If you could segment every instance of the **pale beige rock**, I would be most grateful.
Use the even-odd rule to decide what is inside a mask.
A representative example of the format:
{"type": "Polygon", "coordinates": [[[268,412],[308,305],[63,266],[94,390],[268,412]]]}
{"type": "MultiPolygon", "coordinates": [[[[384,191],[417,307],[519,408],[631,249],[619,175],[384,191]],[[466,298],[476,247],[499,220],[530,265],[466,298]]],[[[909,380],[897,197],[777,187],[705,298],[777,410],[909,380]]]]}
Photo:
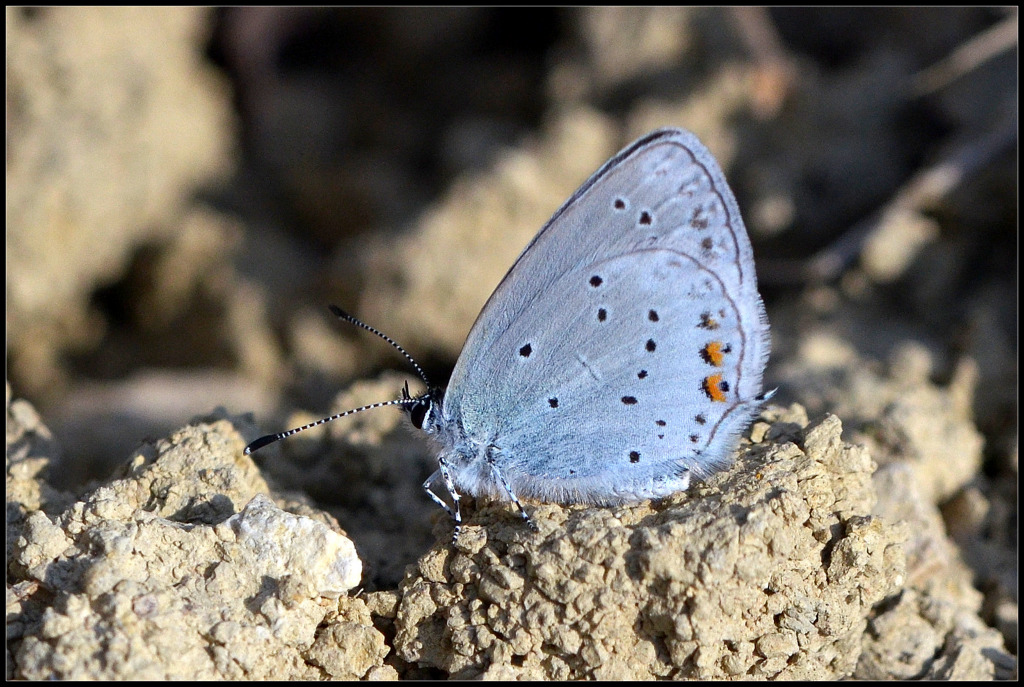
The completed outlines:
{"type": "Polygon", "coordinates": [[[369,609],[362,599],[345,598],[340,602],[338,615],[318,632],[317,639],[306,653],[307,660],[320,667],[333,679],[357,679],[365,677],[375,679],[397,679],[397,671],[382,663],[389,650],[383,635],[374,628],[369,609]]]}
{"type": "MultiPolygon", "coordinates": [[[[897,589],[903,578],[903,555],[898,530],[869,514],[874,501],[870,478],[875,466],[864,450],[841,442],[839,421],[833,417],[799,429],[797,443],[767,441],[746,449],[742,461],[733,469],[660,504],[647,503],[610,509],[530,504],[539,532],[531,533],[504,504],[478,505],[455,549],[438,547],[402,582],[395,646],[403,660],[438,667],[456,676],[547,679],[688,677],[706,679],[748,676],[796,679],[833,678],[852,674],[858,642],[873,605],[897,589]]],[[[780,432],[790,436],[802,413],[771,412],[780,432]]]]}
{"type": "Polygon", "coordinates": [[[856,676],[860,679],[1005,680],[1015,676],[1016,659],[1005,650],[1000,632],[984,624],[976,614],[953,603],[911,590],[904,590],[894,603],[869,623],[856,676]]]}
{"type": "Polygon", "coordinates": [[[833,412],[842,417],[850,440],[867,446],[880,466],[896,461],[906,464],[914,470],[921,496],[933,504],[947,499],[971,480],[981,466],[983,438],[973,423],[971,404],[977,380],[977,370],[968,360],[960,363],[947,387],[940,387],[930,380],[933,366],[931,355],[920,345],[909,343],[898,346],[885,365],[857,356],[849,346],[831,332],[821,330],[807,336],[800,343],[800,354],[784,366],[784,373],[792,382],[792,390],[805,400],[811,412],[833,412]]]}
{"type": "Polygon", "coordinates": [[[16,523],[8,561],[8,636],[16,677],[27,679],[315,679],[327,675],[350,678],[363,677],[372,669],[379,678],[388,649],[363,601],[337,597],[358,583],[361,565],[352,545],[329,516],[308,517],[284,512],[266,496],[268,488],[252,461],[241,453],[245,442],[228,419],[213,419],[189,426],[168,439],[141,447],[119,477],[93,490],[55,516],[33,509],[16,523]]]}
{"type": "Polygon", "coordinates": [[[261,574],[276,579],[281,579],[301,570],[317,584],[311,591],[326,597],[337,597],[358,585],[361,575],[361,564],[351,540],[304,516],[296,516],[281,510],[264,494],[257,494],[241,512],[225,521],[236,536],[238,547],[254,558],[253,563],[261,568],[261,574]]]}
{"type": "MultiPolygon", "coordinates": [[[[17,677],[374,678],[436,675],[435,669],[460,677],[508,678],[769,677],[1007,677],[1016,667],[996,633],[977,618],[980,597],[944,535],[937,513],[915,492],[917,471],[894,462],[878,473],[865,449],[843,443],[835,417],[809,424],[803,408],[771,409],[749,431],[754,440],[734,468],[661,503],[605,508],[528,503],[539,533],[527,529],[507,504],[477,502],[456,549],[450,547],[451,522],[437,517],[435,546],[398,589],[327,603],[347,582],[330,581],[329,543],[332,518],[302,506],[303,517],[286,514],[260,495],[268,489],[251,461],[240,458],[244,442],[226,419],[196,425],[139,450],[115,481],[101,485],[61,512],[47,514],[31,501],[21,501],[24,517],[7,523],[13,536],[9,558],[8,625],[17,677]]],[[[36,468],[23,475],[9,459],[9,484],[19,485],[45,474],[47,457],[39,455],[36,468]]],[[[382,450],[378,431],[357,425],[351,440],[382,450]]],[[[22,447],[30,437],[17,421],[10,435],[22,447]]],[[[8,417],[32,419],[31,407],[17,404],[8,417]]],[[[45,438],[46,429],[36,420],[33,432],[45,438]]],[[[13,493],[43,494],[39,486],[13,493]]]]}

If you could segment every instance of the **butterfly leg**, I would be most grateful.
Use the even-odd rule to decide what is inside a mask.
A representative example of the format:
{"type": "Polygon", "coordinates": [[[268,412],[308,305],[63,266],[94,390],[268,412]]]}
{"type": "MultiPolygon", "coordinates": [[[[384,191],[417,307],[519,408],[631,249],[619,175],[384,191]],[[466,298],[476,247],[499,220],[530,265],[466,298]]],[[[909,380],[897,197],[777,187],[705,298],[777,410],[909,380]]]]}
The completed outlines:
{"type": "Polygon", "coordinates": [[[435,494],[431,487],[441,475],[441,471],[439,470],[433,473],[423,484],[423,488],[431,499],[440,506],[454,519],[455,514],[445,501],[435,494]]]}
{"type": "Polygon", "coordinates": [[[491,446],[486,458],[493,477],[501,486],[513,502],[522,518],[533,531],[537,531],[538,529],[515,494],[497,465],[492,452],[498,448],[496,446],[491,446]]]}
{"type": "Polygon", "coordinates": [[[462,518],[461,518],[460,495],[457,491],[451,476],[448,464],[443,455],[438,458],[439,470],[434,473],[424,482],[423,487],[432,500],[443,508],[455,521],[455,529],[452,541],[453,545],[461,533],[462,518]],[[443,478],[446,489],[451,497],[454,504],[454,510],[431,489],[432,485],[437,479],[439,475],[443,478]]]}

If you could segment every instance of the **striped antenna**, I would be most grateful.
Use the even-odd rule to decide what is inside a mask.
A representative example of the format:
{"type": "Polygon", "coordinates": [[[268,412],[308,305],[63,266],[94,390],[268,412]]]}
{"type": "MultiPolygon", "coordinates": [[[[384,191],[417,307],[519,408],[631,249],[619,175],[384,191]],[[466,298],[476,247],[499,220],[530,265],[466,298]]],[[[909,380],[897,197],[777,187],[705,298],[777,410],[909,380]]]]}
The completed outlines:
{"type": "MultiPolygon", "coordinates": [[[[270,444],[300,432],[343,417],[367,410],[382,407],[399,405],[405,408],[423,403],[423,397],[412,397],[409,392],[408,383],[403,387],[402,398],[398,399],[374,403],[327,417],[305,425],[279,433],[262,436],[249,444],[243,452],[247,455],[270,444]]],[[[330,310],[338,317],[364,329],[376,335],[386,341],[406,358],[429,389],[433,388],[421,366],[395,341],[378,330],[364,323],[335,305],[329,305],[330,310]]]]}
{"type": "Polygon", "coordinates": [[[433,388],[423,370],[420,366],[405,349],[392,339],[375,328],[364,323],[335,305],[329,305],[330,310],[338,317],[366,330],[376,335],[388,343],[404,356],[417,372],[420,377],[428,388],[433,388]]]}
{"type": "Polygon", "coordinates": [[[416,400],[404,398],[375,403],[327,417],[305,425],[280,433],[262,436],[249,444],[243,452],[247,455],[277,441],[291,436],[297,433],[343,417],[374,408],[396,405],[408,405],[416,400]]]}

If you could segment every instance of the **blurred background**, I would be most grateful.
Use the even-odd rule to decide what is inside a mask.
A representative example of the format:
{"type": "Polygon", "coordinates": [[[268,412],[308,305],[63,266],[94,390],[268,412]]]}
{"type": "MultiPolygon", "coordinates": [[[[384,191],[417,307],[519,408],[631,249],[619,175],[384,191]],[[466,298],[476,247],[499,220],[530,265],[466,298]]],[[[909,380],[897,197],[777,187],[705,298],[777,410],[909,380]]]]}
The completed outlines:
{"type": "MultiPolygon", "coordinates": [[[[744,212],[772,327],[773,354],[765,383],[781,386],[779,401],[839,415],[848,431],[871,431],[881,406],[912,396],[904,385],[916,379],[953,392],[959,421],[980,434],[976,474],[937,491],[939,502],[951,502],[970,480],[979,493],[1007,504],[986,536],[1015,542],[1017,459],[1017,11],[1013,8],[895,9],[644,9],[7,8],[7,373],[11,394],[34,402],[63,451],[51,478],[67,490],[107,476],[142,440],[159,438],[218,407],[256,422],[250,439],[360,404],[395,398],[412,371],[385,343],[335,319],[325,307],[334,302],[399,340],[436,380],[446,379],[480,307],[526,243],[575,188],[624,144],[660,125],[694,130],[720,161],[744,212]]],[[[434,460],[390,408],[284,441],[259,458],[283,487],[303,492],[339,517],[364,552],[396,547],[397,530],[418,532],[406,558],[378,555],[377,581],[391,584],[427,539],[435,507],[419,489],[434,460]]]]}

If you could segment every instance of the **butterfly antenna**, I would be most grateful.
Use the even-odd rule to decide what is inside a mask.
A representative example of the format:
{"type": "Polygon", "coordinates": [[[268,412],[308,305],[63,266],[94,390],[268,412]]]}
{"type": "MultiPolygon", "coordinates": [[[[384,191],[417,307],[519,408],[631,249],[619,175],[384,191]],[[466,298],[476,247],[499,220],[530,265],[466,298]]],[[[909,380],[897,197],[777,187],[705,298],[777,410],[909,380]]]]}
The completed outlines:
{"type": "Polygon", "coordinates": [[[364,323],[350,314],[335,305],[329,305],[330,310],[338,317],[366,330],[376,335],[388,343],[405,357],[407,361],[411,364],[427,387],[432,389],[433,387],[422,368],[402,346],[385,334],[373,327],[364,323]]]}
{"type": "Polygon", "coordinates": [[[409,405],[414,399],[404,398],[374,403],[327,417],[305,425],[279,433],[263,436],[250,443],[243,452],[248,455],[257,450],[277,441],[291,436],[297,433],[343,417],[367,410],[382,407],[397,405],[409,405]]]}
{"type": "MultiPolygon", "coordinates": [[[[422,403],[421,399],[415,398],[410,393],[407,381],[402,391],[402,398],[370,404],[330,416],[302,426],[279,433],[262,436],[249,444],[243,452],[247,455],[270,444],[305,430],[363,411],[383,407],[399,405],[407,408],[422,403]]],[[[378,330],[364,323],[335,305],[329,305],[330,310],[338,317],[371,332],[386,341],[406,358],[429,389],[433,388],[421,366],[414,360],[408,352],[392,339],[378,330]]]]}

